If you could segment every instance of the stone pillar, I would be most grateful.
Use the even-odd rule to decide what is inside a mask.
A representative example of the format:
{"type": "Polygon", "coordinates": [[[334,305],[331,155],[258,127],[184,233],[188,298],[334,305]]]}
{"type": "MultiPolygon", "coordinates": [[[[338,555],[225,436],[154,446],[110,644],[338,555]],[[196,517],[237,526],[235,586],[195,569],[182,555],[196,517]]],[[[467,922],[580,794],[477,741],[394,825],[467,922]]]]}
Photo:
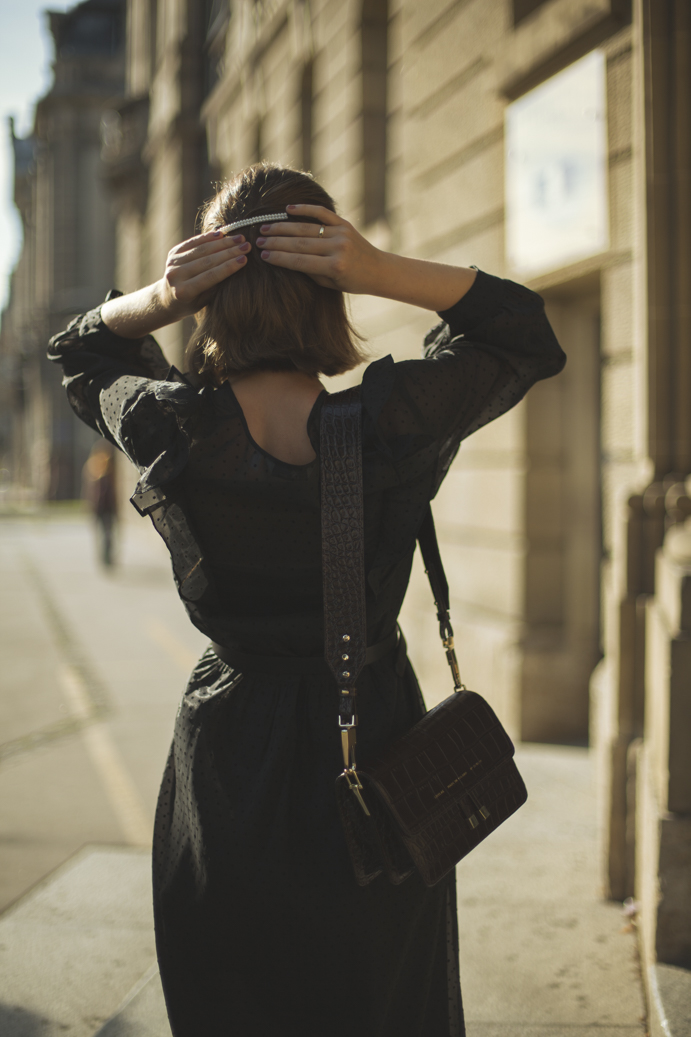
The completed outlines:
{"type": "Polygon", "coordinates": [[[651,1033],[676,1033],[665,1004],[665,992],[670,980],[686,988],[686,998],[691,997],[691,952],[691,521],[670,530],[656,560],[656,595],[648,603],[646,629],[646,702],[644,739],[638,767],[636,838],[636,891],[640,906],[640,932],[651,1014],[651,1033]]]}
{"type": "Polygon", "coordinates": [[[640,241],[638,248],[640,311],[637,318],[644,337],[646,361],[640,386],[645,444],[640,444],[641,453],[620,527],[624,533],[614,545],[606,613],[607,664],[596,674],[592,686],[598,720],[595,736],[600,755],[606,894],[618,900],[634,893],[635,779],[638,754],[635,744],[643,725],[643,685],[647,654],[645,604],[655,590],[654,559],[668,525],[683,519],[683,510],[666,498],[691,470],[691,304],[687,286],[691,267],[691,136],[688,131],[691,90],[691,7],[686,0],[634,0],[634,30],[637,166],[640,181],[639,204],[640,241]]]}

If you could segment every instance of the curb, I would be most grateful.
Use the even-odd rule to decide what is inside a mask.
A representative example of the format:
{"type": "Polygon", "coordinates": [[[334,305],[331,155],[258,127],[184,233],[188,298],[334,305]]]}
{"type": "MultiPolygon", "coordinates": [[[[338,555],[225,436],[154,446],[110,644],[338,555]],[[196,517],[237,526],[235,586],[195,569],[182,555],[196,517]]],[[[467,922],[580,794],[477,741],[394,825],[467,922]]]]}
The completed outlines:
{"type": "Polygon", "coordinates": [[[691,1033],[691,970],[671,965],[659,963],[649,966],[648,974],[650,1025],[650,1037],[689,1037],[691,1033]]]}

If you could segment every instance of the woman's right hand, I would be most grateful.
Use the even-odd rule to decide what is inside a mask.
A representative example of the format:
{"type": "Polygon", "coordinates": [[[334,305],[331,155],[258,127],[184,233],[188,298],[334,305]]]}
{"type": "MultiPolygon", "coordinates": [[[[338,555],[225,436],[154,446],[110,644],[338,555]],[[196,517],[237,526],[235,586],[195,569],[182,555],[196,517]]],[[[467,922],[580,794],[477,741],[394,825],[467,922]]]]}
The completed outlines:
{"type": "Polygon", "coordinates": [[[256,243],[261,250],[261,258],[267,263],[305,273],[322,286],[354,294],[377,293],[380,269],[386,260],[386,255],[365,239],[352,224],[326,207],[308,204],[287,205],[288,215],[298,218],[302,216],[319,220],[323,226],[314,223],[284,222],[262,225],[256,243]]]}
{"type": "Polygon", "coordinates": [[[301,216],[319,220],[322,225],[289,221],[263,225],[256,241],[262,260],[270,264],[302,272],[324,287],[355,294],[369,294],[400,301],[431,310],[442,311],[457,303],[474,283],[476,270],[422,260],[412,259],[381,251],[369,242],[352,224],[325,207],[306,204],[287,205],[288,214],[297,218],[301,216]]]}
{"type": "Polygon", "coordinates": [[[159,281],[140,290],[108,301],[101,308],[101,316],[105,324],[116,334],[129,339],[138,339],[194,313],[207,304],[215,287],[244,266],[251,246],[240,233],[232,237],[224,235],[222,230],[216,230],[189,239],[174,247],[168,254],[164,275],[159,281]]]}

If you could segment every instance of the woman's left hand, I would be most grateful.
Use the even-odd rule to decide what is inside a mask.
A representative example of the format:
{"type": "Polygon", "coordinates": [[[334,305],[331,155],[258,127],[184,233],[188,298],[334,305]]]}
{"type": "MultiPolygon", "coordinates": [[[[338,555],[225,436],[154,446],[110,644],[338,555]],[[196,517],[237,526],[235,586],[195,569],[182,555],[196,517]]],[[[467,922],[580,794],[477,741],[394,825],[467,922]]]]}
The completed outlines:
{"type": "Polygon", "coordinates": [[[219,229],[189,239],[174,247],[168,254],[164,275],[160,280],[140,290],[108,301],[101,308],[101,316],[105,324],[115,333],[124,338],[137,339],[196,312],[208,302],[215,288],[223,281],[239,271],[247,263],[247,255],[251,247],[241,233],[229,238],[219,229]]]}
{"type": "Polygon", "coordinates": [[[261,258],[270,264],[305,273],[321,286],[356,294],[378,294],[381,269],[386,260],[386,255],[372,245],[347,221],[325,207],[307,204],[287,205],[288,215],[295,217],[305,216],[318,219],[324,232],[320,234],[320,225],[312,223],[286,222],[262,225],[255,245],[261,249],[261,258]]]}
{"type": "Polygon", "coordinates": [[[173,321],[197,312],[209,301],[215,288],[223,281],[239,271],[246,263],[251,246],[240,232],[232,237],[224,235],[223,229],[215,229],[182,242],[169,251],[163,276],[158,283],[158,296],[162,307],[169,313],[173,321]]]}

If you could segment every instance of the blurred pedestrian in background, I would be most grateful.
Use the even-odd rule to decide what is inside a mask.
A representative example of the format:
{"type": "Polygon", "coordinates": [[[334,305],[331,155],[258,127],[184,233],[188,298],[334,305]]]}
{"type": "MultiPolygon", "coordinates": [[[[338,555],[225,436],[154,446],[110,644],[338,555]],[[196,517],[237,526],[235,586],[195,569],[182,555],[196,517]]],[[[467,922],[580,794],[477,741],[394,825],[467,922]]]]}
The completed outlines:
{"type": "Polygon", "coordinates": [[[99,441],[93,447],[82,472],[82,497],[88,502],[95,520],[98,556],[101,563],[108,568],[114,566],[114,535],[117,518],[116,469],[113,447],[105,441],[99,441]]]}

